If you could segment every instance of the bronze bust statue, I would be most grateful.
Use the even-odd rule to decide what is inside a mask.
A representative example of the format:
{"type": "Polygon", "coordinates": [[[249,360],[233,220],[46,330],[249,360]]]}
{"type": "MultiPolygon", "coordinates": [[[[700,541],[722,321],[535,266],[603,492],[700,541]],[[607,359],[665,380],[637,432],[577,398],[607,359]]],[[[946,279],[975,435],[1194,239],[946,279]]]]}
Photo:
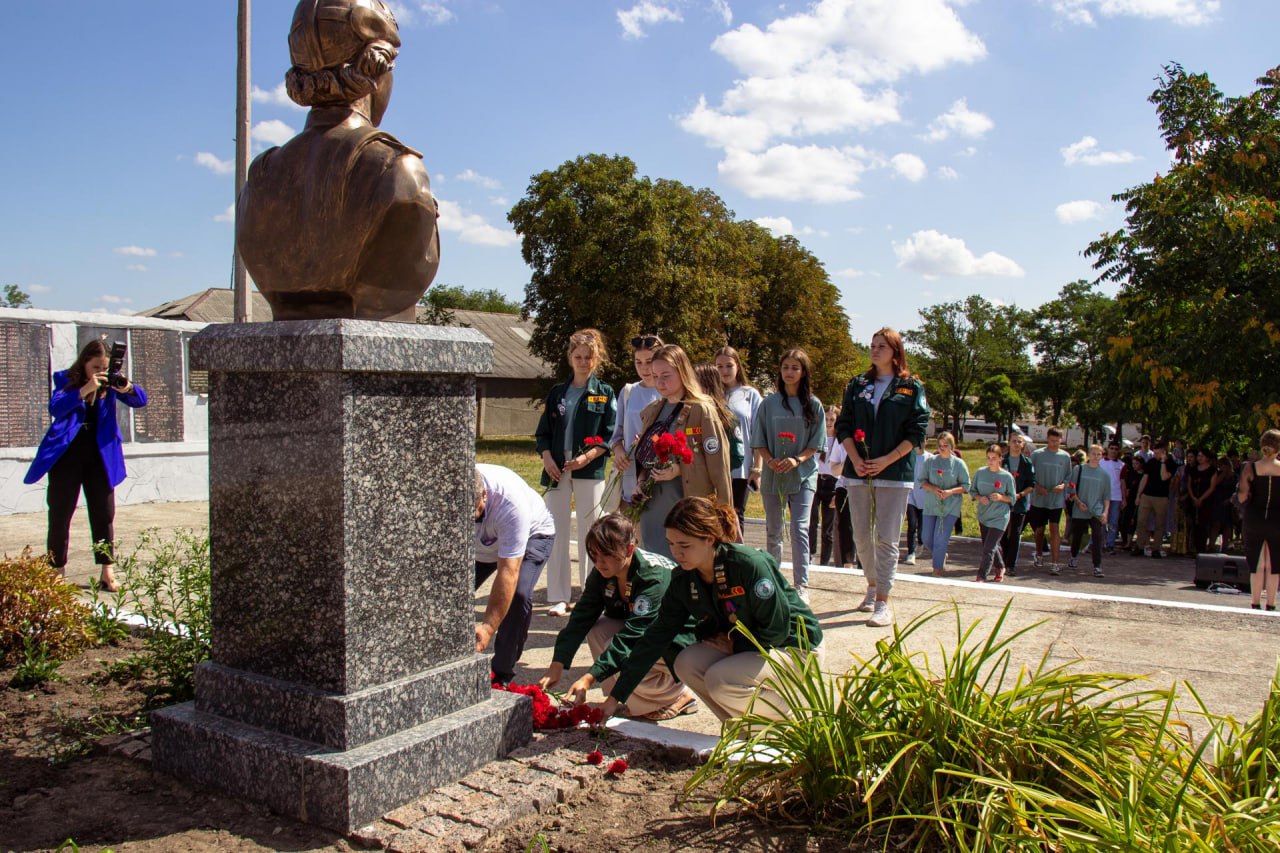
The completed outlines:
{"type": "Polygon", "coordinates": [[[253,161],[236,208],[236,242],[246,268],[270,304],[276,320],[340,318],[414,321],[414,306],[435,277],[440,258],[437,207],[420,154],[378,128],[392,94],[394,61],[400,44],[397,22],[383,0],[300,0],[288,35],[292,67],[286,74],[286,89],[292,101],[311,108],[303,131],[283,145],[265,151],[253,161]]]}

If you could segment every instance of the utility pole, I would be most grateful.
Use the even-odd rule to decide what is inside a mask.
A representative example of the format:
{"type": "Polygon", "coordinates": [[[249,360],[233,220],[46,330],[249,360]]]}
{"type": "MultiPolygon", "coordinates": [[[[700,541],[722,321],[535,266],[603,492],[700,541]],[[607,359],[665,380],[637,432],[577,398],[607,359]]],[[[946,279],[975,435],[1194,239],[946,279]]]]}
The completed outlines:
{"type": "MultiPolygon", "coordinates": [[[[236,131],[235,194],[237,202],[247,178],[250,148],[250,0],[238,0],[238,44],[236,118],[236,131]]],[[[251,322],[252,314],[247,272],[237,250],[233,248],[233,283],[234,321],[238,323],[251,322]]]]}

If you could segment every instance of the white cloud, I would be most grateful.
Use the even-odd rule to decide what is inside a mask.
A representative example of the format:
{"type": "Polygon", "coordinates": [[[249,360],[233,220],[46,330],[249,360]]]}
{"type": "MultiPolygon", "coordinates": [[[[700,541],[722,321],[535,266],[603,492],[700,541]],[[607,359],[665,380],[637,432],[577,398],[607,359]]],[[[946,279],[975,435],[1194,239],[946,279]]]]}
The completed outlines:
{"type": "Polygon", "coordinates": [[[157,251],[153,248],[147,248],[134,245],[118,247],[113,249],[113,252],[120,255],[142,257],[156,257],[157,251]]]}
{"type": "Polygon", "coordinates": [[[496,179],[482,175],[469,168],[454,177],[457,180],[476,184],[484,188],[495,190],[501,188],[501,183],[496,179]]]}
{"type": "Polygon", "coordinates": [[[803,12],[774,20],[764,30],[747,23],[717,38],[712,47],[741,71],[753,76],[778,77],[802,71],[824,71],[859,83],[892,82],[908,72],[926,73],[956,62],[972,62],[985,56],[986,48],[978,37],[966,29],[946,0],[819,0],[803,12]]]}
{"type": "Polygon", "coordinates": [[[509,206],[510,202],[507,197],[499,195],[491,197],[490,201],[493,205],[503,207],[509,206]]]}
{"type": "Polygon", "coordinates": [[[49,294],[53,289],[49,286],[41,284],[30,284],[22,287],[23,290],[33,294],[49,294]]]}
{"type": "Polygon", "coordinates": [[[863,277],[868,274],[864,271],[853,268],[846,268],[838,271],[834,274],[836,277],[851,280],[863,277]]]}
{"type": "Polygon", "coordinates": [[[1104,17],[1132,16],[1148,19],[1166,19],[1181,26],[1198,26],[1208,23],[1214,18],[1220,7],[1220,0],[1051,0],[1052,9],[1061,17],[1071,23],[1086,25],[1095,25],[1095,13],[1104,17]]]}
{"type": "Polygon", "coordinates": [[[617,19],[623,30],[623,37],[629,39],[638,39],[646,36],[645,27],[665,22],[679,22],[684,20],[678,11],[668,6],[648,0],[644,0],[629,9],[616,12],[617,19]]]}
{"type": "Polygon", "coordinates": [[[139,272],[147,272],[149,268],[143,264],[130,264],[126,266],[126,271],[139,272]]]}
{"type": "Polygon", "coordinates": [[[456,16],[450,8],[443,2],[432,2],[432,0],[393,0],[390,4],[397,21],[401,26],[414,25],[420,23],[427,26],[441,25],[454,20],[456,16]]]}
{"type": "Polygon", "coordinates": [[[957,152],[957,156],[962,157],[972,157],[978,152],[975,146],[969,146],[957,152]]]}
{"type": "Polygon", "coordinates": [[[954,134],[970,138],[979,138],[994,127],[994,121],[984,114],[972,111],[968,108],[966,99],[962,98],[954,102],[949,110],[935,119],[929,126],[929,132],[922,137],[929,141],[942,141],[954,134]]]}
{"type": "Polygon", "coordinates": [[[1078,165],[1093,166],[1112,165],[1132,162],[1138,159],[1136,155],[1128,151],[1107,151],[1099,150],[1099,144],[1095,137],[1085,135],[1078,141],[1060,149],[1065,165],[1070,166],[1078,165]]]}
{"type": "Polygon", "coordinates": [[[203,151],[197,152],[194,159],[196,164],[210,170],[219,175],[230,175],[234,170],[234,161],[228,160],[222,160],[212,153],[203,151]]]}
{"type": "Polygon", "coordinates": [[[98,299],[99,302],[110,305],[121,305],[130,304],[133,302],[132,298],[111,294],[101,294],[98,299]]]}
{"type": "Polygon", "coordinates": [[[711,0],[711,6],[714,12],[719,15],[724,25],[728,26],[732,23],[733,17],[733,12],[727,0],[711,0]]]}
{"type": "Polygon", "coordinates": [[[753,221],[764,228],[770,231],[776,236],[794,234],[795,230],[792,221],[786,217],[756,217],[753,221]]]}
{"type": "Polygon", "coordinates": [[[269,92],[255,85],[251,89],[251,102],[286,107],[297,110],[304,110],[305,108],[299,105],[289,98],[285,84],[281,82],[269,92]]]}
{"type": "Polygon", "coordinates": [[[946,276],[980,276],[1021,277],[1026,274],[1019,265],[1009,258],[991,251],[977,257],[968,247],[963,240],[943,234],[935,230],[921,230],[913,233],[909,239],[902,243],[893,243],[893,249],[898,258],[898,267],[914,271],[930,279],[946,276]]]}
{"type": "Polygon", "coordinates": [[[235,205],[233,204],[227,206],[224,211],[214,216],[212,221],[221,222],[233,223],[235,220],[235,205]]]}
{"type": "Polygon", "coordinates": [[[490,224],[480,215],[467,213],[455,202],[438,198],[439,216],[438,226],[441,231],[456,233],[462,242],[471,244],[502,247],[514,245],[519,242],[519,237],[514,231],[500,228],[490,224]]]}
{"type": "Polygon", "coordinates": [[[959,173],[953,168],[945,165],[938,168],[936,172],[939,178],[943,180],[952,181],[959,179],[959,173]]]}
{"type": "Polygon", "coordinates": [[[917,155],[906,153],[899,153],[890,158],[890,164],[897,174],[914,183],[923,180],[927,175],[928,170],[924,161],[917,155]]]}
{"type": "Polygon", "coordinates": [[[251,138],[257,141],[273,145],[282,145],[296,135],[297,131],[283,121],[273,119],[259,122],[252,127],[251,138]]]}
{"type": "Polygon", "coordinates": [[[1076,200],[1057,205],[1055,209],[1056,217],[1060,223],[1069,225],[1100,218],[1103,210],[1102,204],[1091,200],[1076,200]]]}
{"type": "Polygon", "coordinates": [[[852,234],[861,234],[865,232],[865,226],[851,226],[845,228],[845,231],[852,234]]]}
{"type": "Polygon", "coordinates": [[[856,185],[874,157],[860,147],[837,148],[783,144],[759,153],[730,148],[718,166],[719,175],[736,188],[753,198],[770,198],[793,201],[808,201],[825,203],[850,201],[862,197],[856,185]]]}

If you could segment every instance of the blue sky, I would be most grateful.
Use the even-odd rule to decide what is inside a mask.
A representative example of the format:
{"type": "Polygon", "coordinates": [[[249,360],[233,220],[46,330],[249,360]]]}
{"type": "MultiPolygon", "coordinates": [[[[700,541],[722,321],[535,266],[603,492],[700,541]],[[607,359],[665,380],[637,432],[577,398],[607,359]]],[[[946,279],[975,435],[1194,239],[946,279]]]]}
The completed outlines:
{"type": "MultiPolygon", "coordinates": [[[[643,174],[714,189],[738,215],[793,234],[827,266],[860,340],[882,324],[912,328],[920,307],[973,293],[1031,308],[1092,270],[1080,252],[1093,237],[1124,222],[1110,195],[1161,173],[1168,164],[1148,97],[1162,63],[1173,61],[1208,74],[1228,94],[1242,94],[1279,58],[1273,46],[1280,18],[1277,0],[821,0],[812,4],[715,0],[439,0],[398,0],[403,43],[385,128],[422,152],[442,207],[443,262],[436,281],[520,295],[529,276],[504,215],[533,175],[584,153],[625,154],[643,174]]],[[[11,130],[0,137],[4,203],[0,207],[0,283],[17,283],[45,308],[133,312],[211,286],[229,287],[232,243],[236,2],[28,3],[9,49],[15,80],[2,95],[11,130]]],[[[306,118],[282,96],[291,1],[253,0],[254,152],[288,138],[306,118]]]]}

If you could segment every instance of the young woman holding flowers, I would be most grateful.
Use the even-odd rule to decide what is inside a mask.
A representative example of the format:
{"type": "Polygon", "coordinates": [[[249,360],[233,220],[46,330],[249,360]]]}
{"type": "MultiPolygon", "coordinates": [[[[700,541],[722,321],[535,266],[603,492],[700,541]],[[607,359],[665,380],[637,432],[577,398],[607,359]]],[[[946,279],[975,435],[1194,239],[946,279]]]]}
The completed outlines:
{"type": "Polygon", "coordinates": [[[778,391],[765,398],[753,423],[750,444],[763,469],[761,493],[765,511],[767,550],[780,563],[782,556],[782,532],[785,513],[789,511],[794,585],[801,599],[808,604],[809,522],[817,481],[817,464],[812,458],[824,449],[826,444],[823,407],[810,391],[811,363],[803,349],[790,349],[782,354],[776,379],[778,391]]]}
{"type": "MultiPolygon", "coordinates": [[[[739,354],[733,347],[725,346],[717,352],[714,361],[717,370],[720,374],[725,391],[726,403],[734,415],[744,442],[749,438],[758,409],[762,402],[762,396],[756,389],[747,383],[739,354]]],[[[748,453],[742,463],[732,470],[733,503],[739,518],[739,530],[744,523],[749,484],[753,479],[758,487],[762,470],[754,468],[754,457],[748,453]]]]}
{"type": "Polygon", "coordinates": [[[947,549],[957,521],[961,516],[963,497],[970,489],[970,476],[964,461],[955,451],[955,440],[953,434],[944,431],[937,436],[938,452],[929,459],[924,478],[918,483],[925,491],[923,513],[923,541],[930,550],[934,576],[943,576],[947,549]]]}
{"type": "MultiPolygon", "coordinates": [[[[541,483],[546,489],[546,502],[559,533],[547,570],[547,596],[552,605],[549,615],[566,616],[573,591],[568,547],[572,502],[576,504],[579,529],[587,527],[595,520],[604,492],[604,457],[608,454],[606,442],[615,429],[616,405],[613,389],[594,375],[608,355],[603,337],[597,329],[583,329],[571,335],[566,349],[573,374],[571,379],[555,386],[548,395],[535,434],[537,451],[541,454],[543,465],[541,483]]],[[[584,537],[579,537],[578,557],[580,582],[584,587],[590,566],[584,537]]]]}
{"type": "Polygon", "coordinates": [[[618,395],[616,425],[610,440],[620,503],[627,507],[636,488],[636,470],[632,462],[635,444],[642,432],[641,417],[644,408],[661,396],[653,386],[651,367],[654,349],[663,343],[657,335],[641,335],[632,339],[633,362],[639,381],[627,384],[618,395]]]}
{"type": "Polygon", "coordinates": [[[994,563],[1000,565],[990,579],[996,582],[1003,581],[1005,570],[1000,545],[1011,516],[1011,507],[1016,499],[1014,476],[1003,465],[1002,448],[997,444],[990,444],[986,450],[986,466],[974,472],[970,493],[977,504],[977,514],[982,540],[982,554],[976,580],[980,582],[986,581],[994,563]]]}
{"type": "Polygon", "coordinates": [[[1252,609],[1259,609],[1264,588],[1266,593],[1266,609],[1274,612],[1280,582],[1276,573],[1276,563],[1280,550],[1280,430],[1272,429],[1263,433],[1260,440],[1261,457],[1245,465],[1240,472],[1237,495],[1242,508],[1246,560],[1251,569],[1252,609]]]}
{"type": "Polygon", "coordinates": [[[1005,529],[1002,545],[1003,564],[1008,575],[1015,575],[1020,552],[1022,532],[1026,525],[1027,515],[1030,505],[1030,497],[1035,485],[1034,471],[1031,458],[1027,453],[1027,442],[1023,435],[1014,432],[1008,439],[1008,451],[1003,457],[1003,466],[1012,476],[1015,489],[1015,500],[1010,509],[1009,522],[1005,529]]]}
{"type": "MultiPolygon", "coordinates": [[[[637,549],[635,529],[625,515],[609,514],[596,521],[586,535],[586,546],[594,565],[578,605],[555,640],[552,663],[537,685],[544,691],[557,685],[585,638],[594,661],[591,669],[569,687],[563,700],[579,706],[586,701],[587,691],[597,683],[607,696],[636,643],[657,618],[677,564],[661,556],[637,549]]],[[[657,721],[697,712],[697,703],[694,694],[674,677],[675,656],[694,642],[692,619],[688,621],[628,697],[626,716],[657,721]]]]}
{"type": "Polygon", "coordinates": [[[729,441],[723,427],[723,416],[712,399],[702,392],[687,354],[678,346],[667,344],[655,348],[651,368],[654,385],[661,397],[645,408],[641,418],[642,432],[635,452],[638,485],[630,500],[640,504],[640,541],[645,549],[670,558],[663,525],[668,511],[683,497],[710,496],[727,503],[731,498],[729,441]],[[690,461],[659,465],[654,452],[657,442],[663,435],[680,433],[688,447],[690,461]]]}
{"type": "Polygon", "coordinates": [[[773,556],[738,543],[736,512],[730,505],[706,498],[684,498],[675,505],[665,519],[665,533],[679,568],[674,574],[658,617],[635,644],[602,708],[604,718],[614,715],[692,618],[698,641],[684,649],[675,660],[676,675],[722,720],[742,715],[755,699],[753,713],[779,719],[785,707],[778,694],[762,685],[776,665],[796,665],[796,656],[818,652],[823,635],[817,619],[783,577],[773,556]],[[763,655],[743,633],[732,630],[739,623],[765,651],[763,655]]]}
{"type": "Polygon", "coordinates": [[[888,603],[894,580],[907,497],[914,483],[911,450],[924,442],[930,414],[923,385],[910,374],[901,334],[890,328],[883,328],[872,337],[870,348],[871,366],[867,372],[853,378],[846,388],[835,432],[849,456],[846,462],[844,482],[848,490],[856,550],[868,582],[867,593],[858,611],[873,612],[867,623],[871,628],[892,625],[893,617],[888,603]]]}

